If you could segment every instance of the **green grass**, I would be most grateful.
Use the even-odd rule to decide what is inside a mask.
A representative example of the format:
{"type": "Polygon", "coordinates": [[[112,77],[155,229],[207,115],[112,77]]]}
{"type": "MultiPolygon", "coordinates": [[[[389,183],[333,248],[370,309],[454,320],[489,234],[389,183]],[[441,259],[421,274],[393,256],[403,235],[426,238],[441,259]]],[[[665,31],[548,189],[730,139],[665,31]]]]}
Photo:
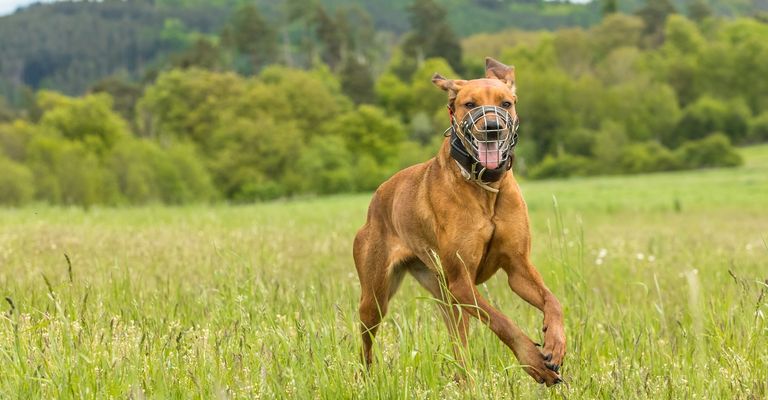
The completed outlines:
{"type": "MultiPolygon", "coordinates": [[[[350,246],[356,229],[363,223],[369,195],[345,196],[243,206],[154,207],[130,209],[79,209],[39,207],[0,211],[0,295],[8,297],[0,309],[0,398],[404,398],[454,399],[499,398],[724,398],[762,399],[768,392],[768,147],[744,149],[746,165],[737,169],[521,183],[530,208],[534,234],[534,259],[546,282],[564,305],[569,349],[562,372],[567,384],[548,389],[537,385],[522,371],[511,354],[486,327],[473,320],[466,382],[454,382],[457,369],[448,336],[433,301],[409,277],[392,303],[376,343],[377,364],[365,375],[358,360],[357,299],[359,292],[350,246]]],[[[512,293],[500,274],[480,290],[533,337],[540,341],[541,315],[512,293]]]]}

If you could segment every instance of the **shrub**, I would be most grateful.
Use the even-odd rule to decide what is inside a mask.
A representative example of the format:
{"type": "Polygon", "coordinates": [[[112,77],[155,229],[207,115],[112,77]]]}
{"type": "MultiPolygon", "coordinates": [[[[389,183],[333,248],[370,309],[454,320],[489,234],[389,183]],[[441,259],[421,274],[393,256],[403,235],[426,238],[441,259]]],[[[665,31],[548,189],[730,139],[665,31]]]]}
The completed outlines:
{"type": "Polygon", "coordinates": [[[112,178],[101,167],[95,154],[89,151],[83,143],[47,135],[39,135],[30,141],[27,151],[27,164],[34,174],[37,198],[55,204],[66,204],[87,206],[98,203],[114,203],[116,193],[112,178]]]}
{"type": "Polygon", "coordinates": [[[194,153],[194,149],[187,145],[174,144],[164,149],[154,142],[140,139],[126,139],[116,144],[108,159],[108,167],[113,173],[123,199],[132,204],[159,202],[176,204],[194,201],[204,201],[212,198],[213,188],[210,177],[194,153]]]}
{"type": "Polygon", "coordinates": [[[621,151],[621,167],[623,172],[634,173],[651,172],[675,170],[680,168],[680,162],[671,151],[659,143],[654,141],[630,144],[621,151]]]}
{"type": "Polygon", "coordinates": [[[747,123],[750,113],[743,101],[731,101],[727,103],[705,95],[686,108],[674,132],[674,136],[664,138],[666,144],[675,147],[688,140],[696,140],[704,138],[716,132],[722,132],[733,142],[740,143],[744,141],[747,131],[747,123]]]}
{"type": "Polygon", "coordinates": [[[747,141],[750,143],[759,143],[768,142],[768,111],[764,112],[751,120],[749,125],[749,129],[747,137],[747,141]]]}
{"type": "Polygon", "coordinates": [[[681,165],[687,168],[728,167],[741,165],[743,161],[741,157],[735,150],[731,144],[727,136],[721,133],[717,133],[700,140],[687,142],[674,152],[681,165]]]}
{"type": "Polygon", "coordinates": [[[530,169],[530,177],[534,179],[562,177],[584,175],[588,174],[591,166],[589,159],[580,156],[564,153],[555,157],[547,155],[542,162],[530,169]]]}
{"type": "Polygon", "coordinates": [[[30,170],[23,165],[6,158],[0,154],[0,184],[0,204],[17,206],[25,203],[29,201],[33,198],[34,192],[33,176],[30,170]]]}
{"type": "Polygon", "coordinates": [[[345,192],[351,191],[353,187],[351,156],[343,139],[335,134],[312,138],[308,146],[303,149],[297,164],[298,171],[301,177],[300,182],[301,191],[322,194],[345,192]]]}

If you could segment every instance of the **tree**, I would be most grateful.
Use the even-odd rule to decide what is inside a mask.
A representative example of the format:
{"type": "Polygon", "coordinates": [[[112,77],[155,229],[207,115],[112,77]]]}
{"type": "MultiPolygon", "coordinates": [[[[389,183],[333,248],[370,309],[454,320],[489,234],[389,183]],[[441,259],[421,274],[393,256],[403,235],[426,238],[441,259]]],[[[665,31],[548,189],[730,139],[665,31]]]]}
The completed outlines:
{"type": "Polygon", "coordinates": [[[249,57],[250,61],[250,72],[253,73],[274,60],[277,52],[277,33],[274,27],[268,23],[254,4],[246,3],[237,9],[228,25],[224,29],[221,35],[223,45],[249,57]]]}
{"type": "Polygon", "coordinates": [[[317,5],[313,19],[314,26],[317,37],[323,44],[323,48],[321,52],[321,59],[333,70],[337,70],[345,54],[343,54],[345,42],[344,34],[339,27],[337,22],[327,14],[325,10],[321,5],[317,5]]]}
{"type": "Polygon", "coordinates": [[[618,12],[618,7],[617,0],[603,0],[601,3],[601,10],[603,17],[613,14],[617,12],[618,12]]]}
{"type": "Polygon", "coordinates": [[[182,52],[178,53],[171,57],[171,65],[184,69],[195,67],[204,69],[217,70],[221,68],[223,63],[222,58],[221,51],[218,45],[214,40],[201,36],[193,42],[191,46],[182,52]]]}
{"type": "Polygon", "coordinates": [[[463,72],[462,57],[462,51],[458,39],[447,21],[445,9],[433,0],[415,0],[408,8],[412,31],[406,35],[402,45],[403,52],[405,56],[403,65],[396,71],[402,79],[406,79],[426,58],[439,57],[444,58],[457,73],[463,72]]]}
{"type": "Polygon", "coordinates": [[[645,5],[634,13],[644,20],[645,24],[644,33],[648,40],[648,44],[652,47],[657,46],[663,42],[663,32],[667,16],[676,12],[674,7],[670,0],[647,0],[645,5]]]}
{"type": "Polygon", "coordinates": [[[125,76],[114,75],[100,80],[93,84],[89,90],[92,93],[104,93],[109,95],[113,100],[113,109],[123,118],[129,121],[135,120],[135,107],[136,103],[141,96],[143,89],[140,85],[130,81],[125,76]]]}
{"type": "Polygon", "coordinates": [[[687,5],[687,9],[689,17],[693,20],[697,22],[701,22],[707,18],[712,16],[713,12],[706,0],[688,0],[687,5]]]}
{"type": "Polygon", "coordinates": [[[0,170],[3,172],[0,175],[0,205],[9,205],[16,206],[21,205],[33,199],[34,187],[33,175],[26,166],[9,159],[0,153],[0,170]]]}
{"type": "Polygon", "coordinates": [[[38,93],[38,102],[43,112],[40,122],[41,126],[52,130],[65,138],[83,143],[91,151],[102,154],[121,138],[130,135],[127,125],[123,119],[112,110],[112,98],[107,94],[103,93],[87,95],[81,98],[71,98],[54,92],[42,91],[38,93]]]}
{"type": "Polygon", "coordinates": [[[339,75],[340,75],[341,85],[343,92],[353,100],[356,104],[365,103],[373,103],[375,97],[373,89],[374,85],[374,81],[368,64],[357,59],[356,57],[348,56],[345,61],[339,75]]]}

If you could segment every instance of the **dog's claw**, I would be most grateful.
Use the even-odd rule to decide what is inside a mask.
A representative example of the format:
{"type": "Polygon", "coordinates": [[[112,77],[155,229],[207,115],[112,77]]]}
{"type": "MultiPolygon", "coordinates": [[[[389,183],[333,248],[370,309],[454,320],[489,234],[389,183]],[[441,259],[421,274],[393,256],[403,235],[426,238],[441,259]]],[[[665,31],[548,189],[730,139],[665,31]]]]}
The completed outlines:
{"type": "Polygon", "coordinates": [[[556,373],[558,373],[560,368],[560,365],[545,362],[545,366],[550,370],[556,373]]]}
{"type": "Polygon", "coordinates": [[[552,357],[552,354],[550,353],[551,354],[543,355],[544,360],[549,361],[551,361],[552,357]]]}
{"type": "Polygon", "coordinates": [[[542,344],[534,342],[534,345],[537,347],[542,347],[542,344]]]}
{"type": "Polygon", "coordinates": [[[558,384],[562,382],[562,379],[560,378],[556,378],[554,382],[554,384],[558,384]]]}

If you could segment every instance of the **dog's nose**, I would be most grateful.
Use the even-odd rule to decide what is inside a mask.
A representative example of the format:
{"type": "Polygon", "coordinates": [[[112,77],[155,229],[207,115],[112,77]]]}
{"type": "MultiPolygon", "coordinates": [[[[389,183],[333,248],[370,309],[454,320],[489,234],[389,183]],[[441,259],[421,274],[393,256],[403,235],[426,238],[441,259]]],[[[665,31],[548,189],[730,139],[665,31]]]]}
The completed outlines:
{"type": "Polygon", "coordinates": [[[485,130],[496,130],[500,129],[500,125],[496,119],[490,119],[485,121],[485,130]]]}

